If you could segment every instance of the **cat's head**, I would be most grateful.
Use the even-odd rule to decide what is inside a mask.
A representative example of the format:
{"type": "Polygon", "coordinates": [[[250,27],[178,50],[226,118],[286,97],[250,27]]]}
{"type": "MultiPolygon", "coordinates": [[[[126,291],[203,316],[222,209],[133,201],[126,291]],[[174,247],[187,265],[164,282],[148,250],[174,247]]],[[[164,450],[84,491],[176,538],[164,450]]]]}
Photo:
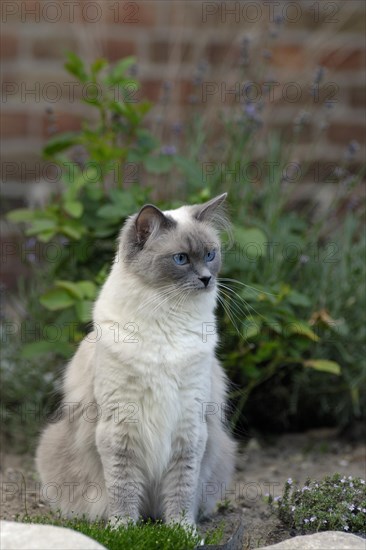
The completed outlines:
{"type": "Polygon", "coordinates": [[[159,289],[163,287],[195,292],[207,292],[215,288],[217,275],[221,265],[219,230],[229,227],[223,207],[227,194],[225,193],[203,204],[182,207],[177,209],[163,212],[153,205],[144,205],[140,211],[129,219],[122,231],[120,243],[120,255],[128,272],[138,276],[140,280],[151,287],[159,289]]]}

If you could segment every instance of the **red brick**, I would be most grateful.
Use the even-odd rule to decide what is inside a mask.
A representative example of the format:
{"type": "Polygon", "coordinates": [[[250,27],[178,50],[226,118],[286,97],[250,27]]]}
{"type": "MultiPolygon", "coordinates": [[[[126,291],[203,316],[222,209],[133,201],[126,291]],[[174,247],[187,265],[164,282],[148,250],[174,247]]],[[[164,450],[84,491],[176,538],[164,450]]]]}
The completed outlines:
{"type": "Polygon", "coordinates": [[[4,59],[11,59],[15,58],[18,52],[18,40],[16,36],[14,35],[5,35],[1,37],[1,58],[4,59]]]}
{"type": "Polygon", "coordinates": [[[272,50],[272,59],[273,65],[278,66],[285,68],[295,68],[301,70],[301,68],[304,64],[306,55],[303,48],[297,45],[288,45],[280,44],[273,47],[272,50]]]}
{"type": "Polygon", "coordinates": [[[351,106],[354,107],[362,107],[366,106],[366,95],[365,88],[360,86],[359,88],[357,86],[350,89],[350,98],[351,106]]]}
{"type": "Polygon", "coordinates": [[[231,44],[223,43],[211,43],[206,46],[206,57],[209,63],[216,64],[221,63],[226,60],[229,55],[230,51],[232,47],[231,44]]]}
{"type": "Polygon", "coordinates": [[[75,51],[77,47],[76,40],[66,36],[64,37],[54,37],[51,36],[43,38],[35,38],[33,45],[33,54],[36,58],[43,59],[59,59],[66,60],[66,51],[75,51]]]}
{"type": "Polygon", "coordinates": [[[56,111],[50,115],[44,114],[42,120],[43,136],[47,138],[51,137],[53,134],[58,133],[70,131],[78,131],[81,129],[81,125],[82,117],[77,115],[61,112],[56,111]]]}
{"type": "Polygon", "coordinates": [[[356,140],[361,143],[365,143],[366,141],[365,133],[363,125],[359,125],[348,123],[332,122],[329,127],[327,133],[329,139],[334,142],[344,144],[348,144],[352,140],[356,140]]]}
{"type": "Polygon", "coordinates": [[[345,71],[362,69],[364,67],[365,59],[365,51],[361,49],[337,49],[339,50],[332,51],[325,53],[321,56],[319,60],[319,64],[325,66],[326,68],[345,71]]]}
{"type": "Polygon", "coordinates": [[[179,49],[181,62],[186,62],[190,61],[192,57],[193,49],[192,45],[188,43],[183,43],[179,45],[170,43],[165,41],[155,41],[150,46],[150,54],[152,62],[166,62],[169,60],[173,50],[173,48],[179,49]]]}
{"type": "Polygon", "coordinates": [[[26,135],[27,131],[28,121],[28,115],[25,113],[13,113],[15,114],[7,113],[3,113],[1,117],[1,136],[4,138],[9,138],[20,137],[26,135]]]}
{"type": "Polygon", "coordinates": [[[162,91],[162,80],[146,80],[142,82],[141,89],[140,93],[142,98],[147,99],[154,102],[158,101],[161,95],[162,91]]]}
{"type": "Polygon", "coordinates": [[[131,41],[110,39],[104,43],[104,47],[103,48],[105,56],[111,61],[116,61],[128,56],[135,55],[136,53],[136,44],[131,41]]]}
{"type": "MultiPolygon", "coordinates": [[[[40,181],[42,178],[43,168],[46,163],[41,157],[41,152],[36,146],[37,152],[32,153],[23,149],[21,144],[26,144],[26,139],[23,139],[19,145],[17,152],[4,152],[2,160],[3,160],[3,164],[1,166],[1,180],[5,183],[16,181],[20,183],[25,183],[29,181],[40,181]]],[[[35,136],[32,136],[33,141],[35,136]]]]}

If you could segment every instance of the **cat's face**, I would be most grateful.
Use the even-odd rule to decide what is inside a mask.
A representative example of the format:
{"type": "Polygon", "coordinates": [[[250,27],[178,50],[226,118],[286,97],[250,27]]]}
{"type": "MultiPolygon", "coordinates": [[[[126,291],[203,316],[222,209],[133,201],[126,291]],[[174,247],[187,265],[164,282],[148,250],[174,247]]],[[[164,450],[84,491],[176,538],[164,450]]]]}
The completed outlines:
{"type": "Polygon", "coordinates": [[[190,292],[208,292],[214,289],[216,285],[216,278],[221,265],[220,243],[215,226],[222,224],[225,219],[220,207],[227,194],[218,197],[202,205],[187,206],[176,210],[163,212],[151,205],[147,205],[141,209],[139,213],[131,218],[123,230],[121,235],[122,253],[127,269],[139,277],[145,284],[158,289],[179,289],[190,292]]]}

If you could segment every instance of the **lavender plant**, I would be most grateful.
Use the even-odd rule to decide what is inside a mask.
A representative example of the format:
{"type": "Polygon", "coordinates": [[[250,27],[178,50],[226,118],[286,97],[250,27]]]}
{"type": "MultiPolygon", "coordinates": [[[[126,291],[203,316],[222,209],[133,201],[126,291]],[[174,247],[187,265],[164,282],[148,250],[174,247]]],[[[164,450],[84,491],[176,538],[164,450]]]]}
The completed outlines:
{"type": "Polygon", "coordinates": [[[270,504],[274,507],[282,521],[290,528],[295,529],[301,533],[306,533],[330,530],[339,530],[366,536],[366,489],[365,480],[357,477],[344,476],[337,473],[332,476],[327,476],[322,481],[317,481],[308,479],[303,487],[298,487],[290,477],[285,484],[283,495],[274,500],[270,497],[270,504]]]}

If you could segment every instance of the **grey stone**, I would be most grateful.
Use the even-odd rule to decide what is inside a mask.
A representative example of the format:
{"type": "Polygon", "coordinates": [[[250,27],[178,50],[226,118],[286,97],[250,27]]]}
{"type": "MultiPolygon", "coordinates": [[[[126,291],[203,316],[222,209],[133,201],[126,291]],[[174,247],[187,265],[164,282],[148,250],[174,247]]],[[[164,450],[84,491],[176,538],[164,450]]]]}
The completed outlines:
{"type": "Polygon", "coordinates": [[[58,527],[50,525],[32,524],[27,524],[9,521],[0,521],[0,546],[1,550],[107,550],[101,545],[92,539],[82,534],[67,528],[58,527]]]}
{"type": "Polygon", "coordinates": [[[325,531],[314,534],[294,537],[273,545],[259,548],[258,550],[366,550],[366,539],[347,533],[335,531],[325,531]]]}

